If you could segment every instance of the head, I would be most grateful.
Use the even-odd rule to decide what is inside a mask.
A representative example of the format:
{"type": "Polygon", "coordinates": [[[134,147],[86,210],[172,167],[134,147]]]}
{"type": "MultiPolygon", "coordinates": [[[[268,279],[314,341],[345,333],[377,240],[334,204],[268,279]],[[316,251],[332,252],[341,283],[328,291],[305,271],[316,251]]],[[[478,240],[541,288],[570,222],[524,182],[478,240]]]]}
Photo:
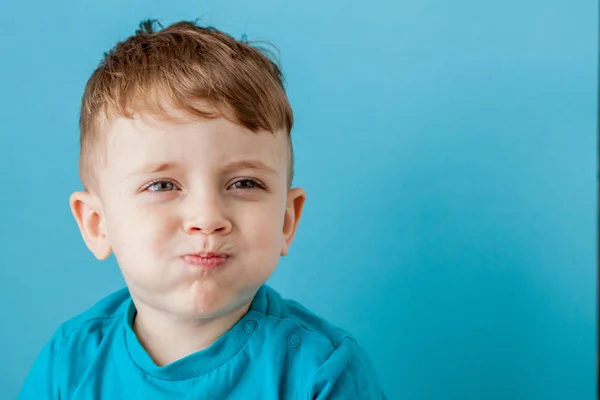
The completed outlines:
{"type": "Polygon", "coordinates": [[[82,102],[80,122],[81,141],[80,172],[84,190],[73,193],[70,200],[72,211],[87,246],[99,260],[114,254],[138,309],[145,308],[182,318],[213,318],[248,304],[257,290],[272,275],[280,256],[285,256],[294,237],[306,196],[302,189],[291,187],[293,175],[293,152],[290,135],[293,119],[279,67],[264,50],[233,38],[213,28],[203,28],[193,23],[179,22],[157,32],[149,20],[133,35],[108,52],[87,83],[82,102]]]}

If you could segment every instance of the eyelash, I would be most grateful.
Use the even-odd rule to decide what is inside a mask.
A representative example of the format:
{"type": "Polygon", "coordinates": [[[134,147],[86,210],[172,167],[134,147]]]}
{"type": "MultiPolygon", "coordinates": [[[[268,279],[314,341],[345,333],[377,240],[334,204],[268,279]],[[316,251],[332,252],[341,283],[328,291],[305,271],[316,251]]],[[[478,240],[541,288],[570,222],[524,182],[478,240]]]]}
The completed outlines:
{"type": "MultiPolygon", "coordinates": [[[[266,188],[261,182],[255,179],[251,178],[243,178],[235,181],[228,186],[229,188],[239,182],[251,182],[256,186],[251,188],[239,188],[240,190],[261,189],[265,190],[266,188]]],[[[148,191],[152,187],[159,184],[172,184],[175,188],[177,185],[173,181],[169,180],[157,180],[150,182],[144,187],[143,191],[148,191]]],[[[150,190],[150,192],[158,193],[165,192],[174,191],[172,190],[150,190]]]]}

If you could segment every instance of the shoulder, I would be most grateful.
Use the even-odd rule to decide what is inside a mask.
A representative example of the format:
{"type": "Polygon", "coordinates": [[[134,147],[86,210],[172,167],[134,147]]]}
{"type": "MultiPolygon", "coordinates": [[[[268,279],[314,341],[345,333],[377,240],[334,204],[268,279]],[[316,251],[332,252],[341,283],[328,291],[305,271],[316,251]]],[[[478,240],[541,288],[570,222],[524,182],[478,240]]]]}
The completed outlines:
{"type": "Polygon", "coordinates": [[[63,357],[68,357],[69,354],[75,353],[79,356],[71,359],[70,364],[78,360],[85,362],[86,356],[95,353],[95,351],[101,344],[109,332],[124,319],[124,315],[131,298],[128,289],[124,288],[112,293],[102,299],[83,312],[62,323],[58,328],[46,346],[63,357]]]}
{"type": "Polygon", "coordinates": [[[373,400],[378,399],[385,400],[386,398],[380,385],[379,379],[370,358],[362,347],[353,339],[347,336],[331,354],[325,362],[315,371],[309,384],[310,392],[309,398],[317,400],[332,399],[356,399],[373,400]]]}
{"type": "Polygon", "coordinates": [[[311,311],[298,302],[284,298],[272,288],[266,287],[266,296],[269,300],[268,317],[275,321],[274,329],[283,330],[287,337],[288,347],[297,347],[295,357],[296,361],[304,364],[302,371],[305,376],[311,399],[385,399],[380,387],[378,378],[369,356],[353,335],[311,311]]]}
{"type": "Polygon", "coordinates": [[[85,372],[103,344],[110,341],[105,340],[107,336],[123,317],[130,299],[129,292],[124,288],[104,298],[84,312],[62,323],[45,345],[35,360],[29,372],[21,389],[19,399],[59,398],[66,388],[71,387],[73,382],[77,382],[85,372]]]}
{"type": "Polygon", "coordinates": [[[124,314],[131,298],[127,288],[122,288],[108,295],[80,314],[62,323],[56,333],[54,338],[66,341],[71,341],[80,338],[100,337],[104,335],[111,325],[117,320],[124,317],[124,314]]]}
{"type": "Polygon", "coordinates": [[[289,331],[300,335],[302,340],[302,344],[310,344],[312,348],[315,346],[319,348],[324,352],[328,354],[338,347],[347,338],[352,338],[351,334],[308,309],[300,303],[294,300],[282,297],[274,288],[264,285],[264,294],[268,305],[265,309],[265,315],[275,329],[289,331]]]}

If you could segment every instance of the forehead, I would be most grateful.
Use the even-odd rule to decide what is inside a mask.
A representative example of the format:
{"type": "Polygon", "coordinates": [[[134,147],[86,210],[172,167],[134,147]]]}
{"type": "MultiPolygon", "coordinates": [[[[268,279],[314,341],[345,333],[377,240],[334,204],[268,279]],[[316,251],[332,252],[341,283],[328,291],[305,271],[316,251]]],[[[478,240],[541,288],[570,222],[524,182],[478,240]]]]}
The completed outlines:
{"type": "Polygon", "coordinates": [[[287,137],[284,131],[255,133],[244,127],[221,117],[212,119],[172,121],[145,116],[133,118],[116,118],[108,129],[107,144],[106,167],[122,174],[126,174],[148,162],[173,163],[183,164],[191,168],[209,168],[237,161],[249,160],[259,160],[283,174],[287,167],[287,137]]]}

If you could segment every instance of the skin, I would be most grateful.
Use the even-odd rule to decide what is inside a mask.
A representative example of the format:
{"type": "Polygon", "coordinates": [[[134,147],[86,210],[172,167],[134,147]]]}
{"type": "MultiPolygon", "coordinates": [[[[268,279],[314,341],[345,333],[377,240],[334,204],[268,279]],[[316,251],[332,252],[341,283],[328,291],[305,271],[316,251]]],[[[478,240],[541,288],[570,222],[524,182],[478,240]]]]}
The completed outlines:
{"type": "Polygon", "coordinates": [[[114,253],[137,310],[133,328],[137,336],[157,365],[165,365],[208,347],[239,320],[247,311],[256,292],[275,270],[280,256],[285,256],[294,237],[306,197],[302,188],[288,189],[287,178],[288,152],[285,131],[255,133],[224,118],[197,120],[167,121],[139,115],[135,119],[117,118],[106,126],[107,143],[106,164],[97,171],[97,192],[74,192],[70,199],[71,209],[87,247],[101,261],[114,253]],[[223,266],[210,270],[191,264],[185,254],[217,252],[228,255],[223,266]]]}

